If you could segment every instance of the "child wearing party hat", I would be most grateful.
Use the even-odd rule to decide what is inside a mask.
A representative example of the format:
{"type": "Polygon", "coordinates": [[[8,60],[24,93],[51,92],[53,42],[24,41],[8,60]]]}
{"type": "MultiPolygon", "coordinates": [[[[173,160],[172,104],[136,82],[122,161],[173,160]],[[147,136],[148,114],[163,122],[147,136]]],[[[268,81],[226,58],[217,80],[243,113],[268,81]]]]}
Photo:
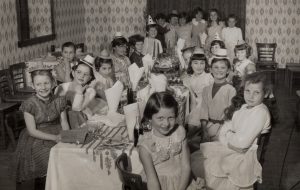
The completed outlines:
{"type": "Polygon", "coordinates": [[[148,54],[155,58],[161,53],[163,52],[163,49],[161,43],[157,38],[156,40],[157,32],[157,26],[156,21],[155,23],[150,15],[149,14],[148,21],[146,28],[147,36],[144,41],[143,54],[144,55],[148,54]]]}

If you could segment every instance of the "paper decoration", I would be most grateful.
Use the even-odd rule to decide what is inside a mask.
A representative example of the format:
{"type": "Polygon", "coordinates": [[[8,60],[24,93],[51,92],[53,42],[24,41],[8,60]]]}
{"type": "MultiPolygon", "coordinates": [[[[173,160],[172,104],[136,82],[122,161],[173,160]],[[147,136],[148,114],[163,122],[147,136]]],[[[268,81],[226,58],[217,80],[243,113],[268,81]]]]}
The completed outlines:
{"type": "Polygon", "coordinates": [[[136,91],[136,90],[138,83],[143,75],[144,71],[145,71],[144,67],[139,68],[136,64],[137,63],[132,63],[134,64],[131,64],[128,68],[129,75],[131,84],[132,84],[132,90],[135,91],[136,91]]]}
{"type": "Polygon", "coordinates": [[[105,91],[105,95],[107,100],[108,106],[109,111],[107,112],[112,113],[116,112],[119,104],[124,87],[122,83],[119,81],[117,81],[114,85],[114,86],[106,90],[105,91]]]}

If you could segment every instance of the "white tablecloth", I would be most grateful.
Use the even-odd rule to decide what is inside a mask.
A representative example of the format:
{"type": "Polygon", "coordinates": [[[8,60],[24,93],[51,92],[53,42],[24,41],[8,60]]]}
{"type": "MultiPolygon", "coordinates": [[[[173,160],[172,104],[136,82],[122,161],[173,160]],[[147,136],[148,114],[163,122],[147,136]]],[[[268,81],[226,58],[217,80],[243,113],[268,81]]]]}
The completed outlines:
{"type": "Polygon", "coordinates": [[[48,66],[53,69],[54,67],[55,66],[59,64],[59,63],[56,59],[55,57],[47,57],[45,58],[37,58],[26,62],[25,77],[26,75],[26,85],[32,87],[32,83],[31,76],[29,72],[29,69],[36,66],[40,64],[44,64],[44,65],[48,66]]]}
{"type": "MultiPolygon", "coordinates": [[[[101,169],[100,155],[95,154],[96,156],[94,161],[91,147],[88,154],[86,154],[86,148],[81,148],[81,145],[70,144],[64,143],[59,143],[51,149],[49,161],[48,168],[46,183],[46,190],[122,190],[122,184],[119,178],[117,170],[115,166],[115,161],[113,157],[122,153],[122,150],[116,150],[116,155],[112,155],[112,152],[109,150],[102,150],[103,169],[101,169]]],[[[139,174],[143,168],[139,158],[137,150],[134,148],[130,157],[131,162],[132,166],[132,172],[139,174]]],[[[130,147],[125,151],[128,155],[130,147]]],[[[96,145],[96,142],[92,147],[96,145]]]]}

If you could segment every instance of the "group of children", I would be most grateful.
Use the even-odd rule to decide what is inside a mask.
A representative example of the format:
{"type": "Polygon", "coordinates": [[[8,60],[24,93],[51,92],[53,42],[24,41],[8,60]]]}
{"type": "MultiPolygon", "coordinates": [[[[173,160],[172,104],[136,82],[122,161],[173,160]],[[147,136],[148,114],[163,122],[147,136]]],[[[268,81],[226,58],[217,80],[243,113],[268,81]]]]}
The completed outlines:
{"type": "Polygon", "coordinates": [[[263,103],[264,98],[270,94],[265,74],[255,71],[255,64],[248,59],[251,54],[251,47],[243,41],[240,29],[235,27],[236,19],[233,15],[228,17],[228,27],[224,27],[219,21],[219,15],[216,9],[210,10],[208,21],[203,20],[203,10],[197,7],[193,12],[192,22],[188,22],[187,13],[178,14],[173,11],[167,24],[164,14],[158,14],[155,22],[150,18],[146,28],[147,36],[135,35],[129,37],[129,42],[120,32],[115,35],[111,44],[112,50],[111,54],[105,49],[95,58],[89,55],[81,59],[75,57],[75,46],[71,41],[62,45],[62,57],[58,59],[60,63],[51,71],[47,68],[39,67],[31,71],[33,86],[36,92],[34,96],[23,103],[20,109],[24,114],[26,129],[21,133],[16,151],[17,180],[18,182],[46,175],[50,148],[61,141],[60,130],[67,130],[78,127],[90,117],[96,114],[103,115],[107,114],[107,105],[104,91],[112,86],[116,80],[121,81],[125,87],[130,87],[128,68],[133,62],[139,67],[143,67],[143,57],[148,54],[155,58],[169,48],[176,48],[177,39],[184,39],[185,45],[181,51],[184,65],[181,69],[183,84],[189,89],[191,97],[191,108],[187,123],[187,135],[185,128],[176,124],[176,118],[178,114],[178,104],[173,95],[168,92],[154,92],[147,101],[142,120],[148,123],[152,131],[144,133],[140,138],[137,146],[144,169],[142,176],[147,183],[148,189],[178,190],[203,188],[205,183],[199,183],[195,180],[191,181],[191,173],[199,179],[205,179],[206,187],[213,189],[251,189],[254,183],[261,180],[261,168],[256,157],[256,140],[261,133],[267,132],[270,126],[270,117],[268,109],[263,103]],[[190,156],[188,141],[196,136],[201,136],[201,148],[190,156]],[[241,104],[234,104],[236,99],[241,100],[241,104]],[[55,87],[56,82],[60,84],[55,87]]]}

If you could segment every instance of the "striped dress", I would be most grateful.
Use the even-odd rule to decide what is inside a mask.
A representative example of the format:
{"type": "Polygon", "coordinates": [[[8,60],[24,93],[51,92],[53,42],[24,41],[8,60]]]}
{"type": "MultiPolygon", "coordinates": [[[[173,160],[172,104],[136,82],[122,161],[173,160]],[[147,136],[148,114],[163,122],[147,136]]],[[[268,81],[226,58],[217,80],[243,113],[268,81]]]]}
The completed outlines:
{"type": "MultiPolygon", "coordinates": [[[[19,139],[17,147],[15,153],[15,162],[14,164],[16,173],[16,181],[19,182],[45,176],[47,173],[47,169],[49,157],[50,150],[56,143],[53,141],[38,139],[34,137],[30,136],[26,128],[21,132],[19,139]]],[[[34,96],[22,103],[20,109],[22,112],[26,112],[32,115],[36,122],[36,128],[42,132],[56,135],[60,133],[61,129],[60,120],[60,113],[64,111],[66,107],[66,101],[64,97],[53,97],[48,101],[43,101],[36,96],[34,96]]]]}

